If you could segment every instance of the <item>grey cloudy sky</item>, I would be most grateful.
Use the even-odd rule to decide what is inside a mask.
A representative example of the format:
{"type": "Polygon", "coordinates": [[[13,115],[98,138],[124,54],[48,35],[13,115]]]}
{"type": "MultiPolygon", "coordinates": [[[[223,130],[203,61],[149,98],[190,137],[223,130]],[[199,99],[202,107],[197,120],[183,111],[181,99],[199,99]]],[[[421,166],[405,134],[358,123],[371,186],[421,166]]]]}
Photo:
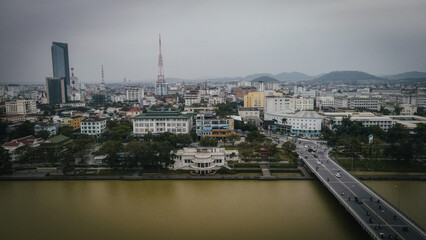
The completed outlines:
{"type": "Polygon", "coordinates": [[[162,35],[165,76],[191,79],[202,78],[243,76],[260,72],[276,73],[298,71],[313,75],[336,70],[360,70],[375,74],[390,74],[413,70],[426,71],[426,0],[336,0],[220,1],[126,0],[119,1],[108,0],[1,0],[0,5],[0,82],[43,82],[46,77],[52,75],[50,48],[52,40],[69,43],[70,66],[75,68],[76,75],[84,82],[100,82],[101,64],[104,64],[106,82],[119,82],[125,77],[133,81],[154,80],[157,74],[158,34],[162,35]]]}

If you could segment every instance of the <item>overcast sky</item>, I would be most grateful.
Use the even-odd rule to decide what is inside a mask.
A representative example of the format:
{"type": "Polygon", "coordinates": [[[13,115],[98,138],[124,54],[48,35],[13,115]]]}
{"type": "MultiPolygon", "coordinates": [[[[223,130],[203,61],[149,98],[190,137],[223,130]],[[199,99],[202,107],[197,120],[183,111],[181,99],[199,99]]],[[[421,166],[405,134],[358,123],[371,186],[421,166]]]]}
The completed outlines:
{"type": "Polygon", "coordinates": [[[0,0],[0,83],[21,82],[31,83],[44,82],[45,77],[52,75],[50,46],[53,40],[68,43],[70,62],[80,80],[84,82],[99,82],[101,77],[101,64],[104,65],[106,83],[121,82],[124,77],[133,81],[155,81],[157,73],[158,49],[158,33],[162,35],[164,67],[165,76],[190,79],[243,76],[255,73],[266,72],[274,74],[285,72],[298,71],[312,75],[338,70],[359,70],[374,74],[390,74],[408,71],[426,71],[426,0],[332,0],[220,1],[129,0],[0,0]]]}

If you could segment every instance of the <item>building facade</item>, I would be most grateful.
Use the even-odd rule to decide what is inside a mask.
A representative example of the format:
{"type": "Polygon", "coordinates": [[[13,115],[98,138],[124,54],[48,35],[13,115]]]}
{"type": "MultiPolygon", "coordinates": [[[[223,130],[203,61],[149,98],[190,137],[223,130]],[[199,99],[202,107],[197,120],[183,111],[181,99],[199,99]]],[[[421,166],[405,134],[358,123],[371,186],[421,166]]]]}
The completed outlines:
{"type": "Polygon", "coordinates": [[[81,121],[80,129],[82,134],[93,135],[98,135],[102,134],[105,130],[106,126],[106,119],[90,119],[90,118],[81,121]]]}
{"type": "MultiPolygon", "coordinates": [[[[386,131],[392,127],[396,122],[392,119],[388,117],[379,117],[373,116],[375,117],[351,117],[350,120],[360,122],[364,127],[368,127],[372,126],[377,125],[383,130],[386,131]]],[[[334,124],[339,126],[342,122],[343,117],[334,117],[334,124]]]]}
{"type": "Polygon", "coordinates": [[[262,92],[249,92],[248,94],[244,96],[244,107],[250,107],[263,108],[264,106],[264,93],[262,92]]]}
{"type": "Polygon", "coordinates": [[[47,96],[49,104],[57,104],[66,103],[66,93],[65,82],[64,78],[48,78],[50,77],[46,78],[46,88],[47,96]]]}
{"type": "Polygon", "coordinates": [[[320,135],[321,133],[322,122],[322,118],[319,114],[314,111],[298,111],[300,112],[283,114],[275,113],[266,113],[265,111],[264,118],[266,120],[275,120],[279,124],[290,126],[290,131],[292,134],[311,135],[320,135]]]}
{"type": "Polygon", "coordinates": [[[53,136],[57,134],[58,130],[58,129],[60,126],[60,124],[56,123],[38,123],[34,125],[34,129],[35,133],[36,134],[41,131],[47,131],[51,134],[48,136],[53,136]]]}
{"type": "Polygon", "coordinates": [[[72,94],[71,88],[70,85],[70,72],[68,52],[68,43],[53,42],[51,48],[52,57],[53,75],[54,78],[60,78],[64,79],[65,101],[66,102],[70,100],[71,100],[72,94]]]}
{"type": "Polygon", "coordinates": [[[192,129],[193,114],[176,111],[156,111],[148,110],[147,112],[131,118],[133,125],[133,135],[142,135],[146,134],[150,132],[154,134],[159,133],[169,132],[179,134],[189,134],[192,129]]]}
{"type": "Polygon", "coordinates": [[[35,100],[25,99],[19,99],[15,100],[7,101],[5,104],[6,111],[6,115],[10,115],[27,114],[34,114],[39,112],[39,109],[37,109],[35,100]]]}
{"type": "Polygon", "coordinates": [[[238,150],[225,150],[224,148],[212,147],[200,147],[196,148],[184,148],[179,150],[175,153],[173,159],[175,163],[168,168],[175,170],[190,170],[196,173],[201,174],[208,174],[213,173],[217,170],[223,167],[229,168],[228,165],[228,161],[238,161],[239,159],[238,150]]]}
{"type": "Polygon", "coordinates": [[[256,117],[260,118],[260,110],[257,108],[250,108],[240,107],[238,110],[239,115],[244,119],[246,117],[256,117]]]}
{"type": "Polygon", "coordinates": [[[129,101],[139,101],[144,98],[144,89],[139,87],[133,87],[130,89],[126,90],[126,100],[129,101]]]}
{"type": "Polygon", "coordinates": [[[234,119],[222,119],[216,118],[211,114],[197,114],[196,119],[196,132],[199,137],[209,136],[210,137],[225,137],[229,135],[235,134],[234,127],[234,119]]]}

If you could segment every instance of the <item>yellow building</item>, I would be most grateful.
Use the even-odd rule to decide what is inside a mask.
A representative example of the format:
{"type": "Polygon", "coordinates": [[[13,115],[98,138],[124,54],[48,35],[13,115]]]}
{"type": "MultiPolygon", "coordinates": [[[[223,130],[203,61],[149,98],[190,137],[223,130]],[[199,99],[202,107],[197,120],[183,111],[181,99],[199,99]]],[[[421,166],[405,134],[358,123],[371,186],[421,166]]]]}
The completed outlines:
{"type": "Polygon", "coordinates": [[[73,127],[74,130],[76,130],[80,128],[80,122],[86,118],[87,117],[81,116],[75,116],[77,117],[73,117],[71,123],[70,121],[70,126],[73,127]]]}
{"type": "Polygon", "coordinates": [[[62,125],[70,125],[73,120],[71,117],[64,117],[62,123],[62,125]]]}
{"type": "Polygon", "coordinates": [[[244,107],[252,107],[263,108],[264,106],[264,93],[262,92],[249,92],[248,94],[244,96],[244,107]]]}

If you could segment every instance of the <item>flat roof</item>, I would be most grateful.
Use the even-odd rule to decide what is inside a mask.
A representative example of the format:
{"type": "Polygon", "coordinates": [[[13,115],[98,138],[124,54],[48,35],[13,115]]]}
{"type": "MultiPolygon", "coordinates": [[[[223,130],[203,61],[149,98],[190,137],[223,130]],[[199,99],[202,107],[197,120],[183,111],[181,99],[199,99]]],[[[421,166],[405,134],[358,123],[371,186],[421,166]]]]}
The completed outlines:
{"type": "Polygon", "coordinates": [[[194,115],[191,113],[175,111],[152,111],[148,110],[146,113],[143,113],[137,116],[131,117],[131,119],[160,119],[164,118],[169,119],[177,118],[182,119],[188,119],[192,117],[194,115]]]}

